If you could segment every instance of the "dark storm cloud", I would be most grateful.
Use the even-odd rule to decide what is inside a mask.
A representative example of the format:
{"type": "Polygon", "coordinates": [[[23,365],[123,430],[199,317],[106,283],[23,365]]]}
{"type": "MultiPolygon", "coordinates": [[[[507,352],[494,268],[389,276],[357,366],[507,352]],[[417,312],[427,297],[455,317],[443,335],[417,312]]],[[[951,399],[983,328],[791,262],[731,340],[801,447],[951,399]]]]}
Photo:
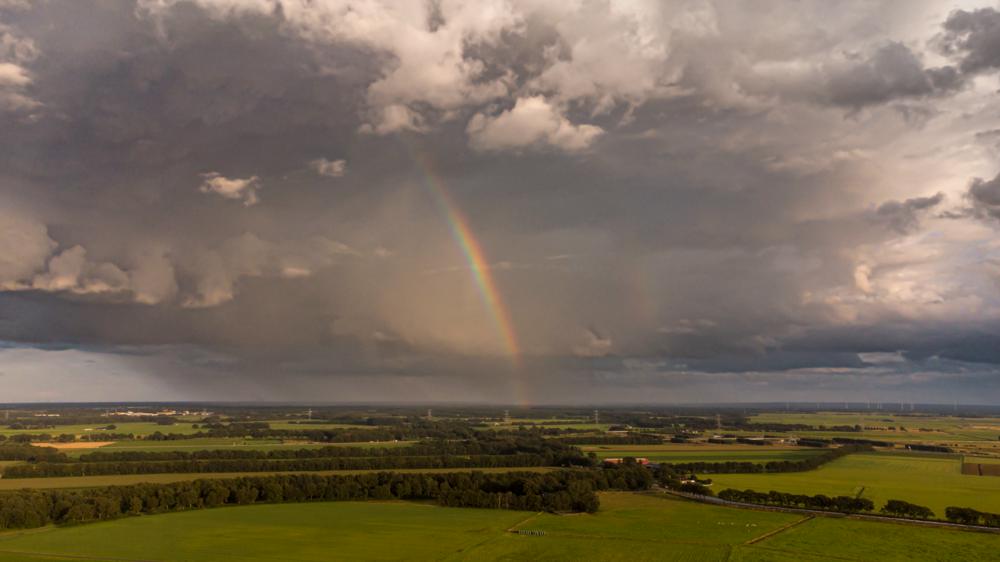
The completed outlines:
{"type": "Polygon", "coordinates": [[[1000,13],[993,6],[974,10],[957,10],[951,13],[943,25],[944,31],[939,40],[945,52],[960,57],[960,69],[966,73],[976,73],[1000,67],[1000,13]]]}
{"type": "Polygon", "coordinates": [[[881,47],[867,59],[834,71],[829,78],[829,100],[831,104],[858,109],[866,106],[883,104],[899,99],[951,94],[963,86],[963,78],[958,70],[950,66],[926,68],[917,56],[905,45],[898,43],[890,43],[881,47]]]}
{"type": "Polygon", "coordinates": [[[886,221],[889,227],[902,234],[909,232],[917,227],[920,213],[931,209],[939,205],[944,199],[944,193],[938,193],[932,196],[912,198],[902,201],[892,201],[884,203],[877,208],[876,213],[879,218],[886,221]]]}
{"type": "Polygon", "coordinates": [[[979,178],[974,179],[968,190],[967,198],[971,206],[971,213],[978,217],[986,219],[1000,220],[1000,175],[990,180],[986,180],[979,178]]]}
{"type": "Polygon", "coordinates": [[[136,380],[213,393],[241,381],[249,398],[280,391],[288,399],[313,396],[310,384],[363,397],[397,383],[417,386],[422,397],[499,400],[519,381],[544,401],[575,380],[574,400],[614,388],[665,388],[665,376],[704,377],[702,390],[720,396],[726,384],[751,385],[776,372],[776,386],[805,371],[862,376],[873,369],[857,353],[901,353],[898,376],[928,368],[931,356],[985,366],[998,297],[992,274],[976,264],[990,263],[994,251],[974,220],[937,221],[943,214],[995,216],[989,205],[994,181],[979,181],[962,197],[974,158],[949,142],[1000,124],[964,117],[956,97],[977,95],[971,77],[994,68],[972,54],[988,51],[989,12],[955,12],[942,29],[948,60],[935,63],[927,35],[912,36],[924,8],[865,5],[833,9],[823,3],[760,2],[752,11],[730,3],[539,5],[516,2],[491,7],[442,4],[245,1],[136,2],[123,0],[0,6],[0,340],[18,343],[0,354],[27,374],[29,361],[67,361],[88,353],[109,370],[136,371],[136,380]],[[445,190],[478,239],[520,345],[520,359],[512,362],[432,186],[445,190]]]}

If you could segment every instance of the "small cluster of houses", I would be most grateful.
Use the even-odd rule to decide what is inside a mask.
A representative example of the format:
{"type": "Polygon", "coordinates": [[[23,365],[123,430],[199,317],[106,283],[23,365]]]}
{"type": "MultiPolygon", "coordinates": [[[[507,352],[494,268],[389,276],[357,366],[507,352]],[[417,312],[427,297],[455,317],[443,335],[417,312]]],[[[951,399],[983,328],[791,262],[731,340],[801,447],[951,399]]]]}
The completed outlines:
{"type": "Polygon", "coordinates": [[[761,445],[772,445],[779,444],[794,445],[798,443],[798,437],[774,437],[770,436],[758,437],[746,437],[727,434],[725,435],[714,435],[707,440],[709,443],[722,444],[734,444],[739,443],[761,445]]]}

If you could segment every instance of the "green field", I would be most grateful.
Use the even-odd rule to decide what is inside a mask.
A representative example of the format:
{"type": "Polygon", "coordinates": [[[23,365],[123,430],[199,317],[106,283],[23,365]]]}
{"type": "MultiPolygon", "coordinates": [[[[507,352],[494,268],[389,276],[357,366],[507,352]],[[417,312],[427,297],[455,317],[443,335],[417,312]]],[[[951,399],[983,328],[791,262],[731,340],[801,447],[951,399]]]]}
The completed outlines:
{"type": "MultiPolygon", "coordinates": [[[[0,427],[0,435],[11,436],[22,434],[50,434],[54,436],[61,434],[72,434],[77,436],[95,433],[129,433],[139,436],[144,436],[159,432],[163,433],[188,434],[197,433],[200,429],[193,428],[191,423],[178,423],[171,425],[161,425],[151,422],[120,422],[108,421],[107,423],[93,424],[57,425],[53,428],[27,429],[10,429],[6,426],[0,427]],[[116,425],[116,429],[112,430],[97,429],[110,424],[116,425]]],[[[57,424],[54,420],[52,423],[57,424]]]]}
{"type": "Polygon", "coordinates": [[[348,443],[313,443],[301,441],[289,441],[261,439],[207,438],[158,441],[147,440],[119,441],[101,447],[87,448],[61,449],[67,456],[74,457],[97,451],[156,451],[160,452],[175,451],[189,452],[203,450],[237,449],[265,451],[291,449],[313,449],[331,446],[370,448],[389,448],[410,445],[415,441],[364,442],[348,443]]]}
{"type": "Polygon", "coordinates": [[[833,412],[799,413],[768,412],[751,416],[748,420],[754,423],[769,423],[802,424],[814,426],[856,426],[886,429],[867,429],[861,432],[796,432],[800,434],[827,437],[860,437],[900,442],[917,441],[963,442],[996,441],[1000,435],[1000,418],[971,418],[931,415],[911,415],[888,412],[833,412]],[[897,429],[888,430],[889,426],[897,429]]]}
{"type": "Polygon", "coordinates": [[[941,518],[946,506],[963,506],[991,512],[1000,512],[1000,477],[962,475],[961,460],[956,457],[928,456],[894,453],[856,454],[847,456],[808,472],[768,474],[725,474],[711,475],[715,492],[726,488],[751,489],[764,492],[772,490],[799,494],[855,495],[861,491],[863,497],[871,498],[879,509],[888,499],[900,499],[929,507],[941,518]]]}
{"type": "Polygon", "coordinates": [[[581,446],[585,452],[593,452],[600,458],[644,457],[653,462],[674,463],[738,461],[745,462],[765,463],[772,461],[799,460],[824,453],[823,449],[809,448],[795,449],[748,445],[743,447],[731,446],[705,447],[697,448],[689,446],[683,447],[668,445],[653,445],[615,446],[581,446]]]}
{"type": "Polygon", "coordinates": [[[176,562],[378,560],[659,560],[682,562],[800,560],[956,561],[991,560],[1000,552],[1000,535],[838,519],[817,518],[784,530],[749,547],[746,542],[803,520],[796,515],[724,508],[651,495],[602,493],[602,508],[597,514],[564,516],[495,510],[445,508],[407,502],[353,502],[261,505],[223,508],[130,518],[108,522],[0,535],[0,561],[110,560],[176,562]],[[507,529],[543,531],[543,536],[518,535],[507,529]]]}
{"type": "Polygon", "coordinates": [[[833,519],[820,517],[785,531],[741,551],[736,560],[748,562],[821,562],[829,560],[884,561],[888,562],[933,561],[983,561],[1000,559],[1000,535],[938,529],[927,529],[902,524],[876,523],[847,519],[833,519]]]}

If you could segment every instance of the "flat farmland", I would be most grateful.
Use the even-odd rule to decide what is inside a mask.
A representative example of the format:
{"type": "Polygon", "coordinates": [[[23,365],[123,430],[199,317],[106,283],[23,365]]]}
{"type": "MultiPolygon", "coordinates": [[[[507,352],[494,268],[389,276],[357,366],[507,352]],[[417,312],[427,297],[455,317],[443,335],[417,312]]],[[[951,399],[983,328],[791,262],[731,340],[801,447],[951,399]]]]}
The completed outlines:
{"type": "Polygon", "coordinates": [[[799,515],[724,508],[647,494],[603,493],[599,513],[564,516],[526,512],[441,507],[409,502],[349,502],[261,505],[222,508],[130,518],[94,524],[0,534],[0,562],[35,560],[97,560],[181,562],[294,560],[300,562],[335,560],[612,560],[664,560],[669,562],[878,560],[892,562],[989,560],[1000,550],[1000,535],[826,518],[804,520],[799,515]],[[523,535],[509,530],[537,531],[543,535],[523,535]],[[778,532],[750,546],[746,542],[778,532]]]}
{"type": "Polygon", "coordinates": [[[765,474],[712,474],[713,490],[717,492],[726,488],[751,489],[762,492],[773,490],[791,493],[861,496],[874,500],[877,510],[889,499],[900,499],[931,508],[939,518],[943,518],[945,506],[972,507],[981,511],[1000,512],[1000,477],[962,475],[960,459],[956,457],[926,456],[892,453],[849,455],[808,472],[765,474]]]}
{"type": "Polygon", "coordinates": [[[910,415],[887,412],[837,412],[793,413],[771,412],[750,416],[749,421],[753,423],[774,423],[811,425],[815,427],[852,426],[859,425],[870,428],[860,432],[836,432],[832,431],[798,432],[803,434],[826,437],[861,437],[903,442],[936,441],[970,442],[983,441],[996,441],[1000,433],[1000,418],[973,418],[945,416],[910,415]]]}
{"type": "Polygon", "coordinates": [[[107,423],[91,424],[57,425],[51,428],[23,429],[11,429],[6,426],[0,427],[0,435],[11,436],[22,434],[42,434],[46,433],[51,435],[70,434],[78,436],[90,434],[113,433],[133,434],[137,436],[147,436],[157,432],[163,433],[188,434],[196,433],[202,430],[192,427],[192,423],[178,423],[171,425],[161,425],[151,422],[120,422],[108,421],[107,423]],[[110,430],[98,429],[110,425],[115,425],[116,429],[110,430]]]}
{"type": "Polygon", "coordinates": [[[831,560],[894,562],[963,562],[997,560],[1000,552],[1000,535],[936,528],[924,528],[911,525],[818,517],[803,524],[795,526],[751,546],[743,546],[731,560],[747,562],[820,562],[831,560]]]}
{"type": "Polygon", "coordinates": [[[580,446],[586,452],[593,452],[600,458],[644,457],[654,462],[673,463],[708,462],[720,462],[733,461],[763,463],[774,461],[799,460],[824,453],[824,449],[775,446],[736,445],[715,445],[695,446],[684,444],[666,444],[662,445],[598,445],[580,446]]]}
{"type": "Polygon", "coordinates": [[[202,450],[253,450],[264,451],[294,449],[312,449],[336,446],[368,448],[393,448],[412,444],[416,441],[323,443],[289,440],[217,438],[194,438],[192,439],[168,440],[162,441],[144,440],[119,441],[98,447],[66,449],[62,450],[67,456],[75,457],[98,450],[103,451],[147,451],[166,452],[171,451],[190,452],[202,450]]]}

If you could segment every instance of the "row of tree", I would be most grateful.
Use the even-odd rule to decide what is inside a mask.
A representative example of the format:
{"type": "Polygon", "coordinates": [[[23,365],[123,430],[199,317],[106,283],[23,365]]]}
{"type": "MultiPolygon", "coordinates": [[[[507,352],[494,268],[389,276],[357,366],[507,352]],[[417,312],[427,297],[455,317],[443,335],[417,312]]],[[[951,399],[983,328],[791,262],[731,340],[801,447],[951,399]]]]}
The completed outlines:
{"type": "Polygon", "coordinates": [[[512,455],[472,455],[460,456],[444,455],[422,456],[308,458],[296,459],[232,459],[69,463],[65,462],[24,464],[7,467],[2,474],[5,479],[48,477],[64,477],[109,475],[180,473],[261,472],[282,472],[348,470],[377,470],[439,468],[479,468],[565,466],[569,465],[588,466],[591,462],[584,457],[567,457],[550,455],[517,453],[512,455]]]}
{"type": "Polygon", "coordinates": [[[812,496],[801,494],[795,494],[772,491],[765,493],[752,490],[744,490],[726,489],[719,492],[718,497],[723,500],[744,503],[773,506],[799,508],[847,513],[870,512],[875,508],[874,504],[870,499],[850,496],[837,496],[831,497],[821,494],[812,496]]]}
{"type": "Polygon", "coordinates": [[[442,506],[496,508],[539,511],[596,511],[599,505],[595,491],[610,489],[639,490],[649,488],[651,477],[644,468],[633,465],[604,470],[567,470],[544,473],[480,473],[414,474],[382,473],[342,476],[327,476],[303,474],[199,480],[187,482],[104,487],[73,491],[59,490],[22,490],[0,495],[0,529],[30,528],[53,524],[78,523],[111,519],[124,516],[256,503],[390,499],[435,500],[442,506]]]}
{"type": "Polygon", "coordinates": [[[799,472],[811,470],[849,454],[870,451],[871,447],[860,445],[849,445],[830,450],[798,460],[772,461],[765,463],[757,463],[745,461],[707,462],[673,463],[669,465],[674,471],[717,474],[724,473],[770,473],[799,472]]]}
{"type": "Polygon", "coordinates": [[[572,445],[623,445],[646,444],[663,444],[663,438],[661,435],[648,433],[633,433],[635,432],[620,436],[609,435],[564,437],[558,438],[559,442],[572,445]]]}
{"type": "Polygon", "coordinates": [[[455,440],[432,440],[404,446],[389,447],[330,446],[315,448],[287,448],[266,450],[244,449],[211,449],[192,451],[98,451],[81,455],[78,460],[82,462],[161,461],[176,460],[257,459],[290,459],[354,457],[428,456],[433,455],[507,455],[523,453],[581,456],[580,450],[562,442],[531,436],[512,436],[487,434],[477,439],[455,440]]]}
{"type": "Polygon", "coordinates": [[[60,462],[68,458],[56,449],[51,447],[38,447],[25,444],[2,444],[0,447],[0,460],[9,461],[50,462],[60,462]]]}
{"type": "Polygon", "coordinates": [[[927,519],[932,518],[936,515],[930,508],[907,502],[902,500],[890,499],[881,510],[882,513],[893,516],[920,519],[927,519]]]}
{"type": "Polygon", "coordinates": [[[945,511],[945,517],[951,522],[970,525],[981,525],[991,527],[1000,527],[1000,514],[979,511],[968,507],[947,507],[945,511]]]}
{"type": "Polygon", "coordinates": [[[917,444],[908,444],[904,447],[909,450],[929,452],[950,453],[954,451],[949,447],[941,445],[917,444]]]}
{"type": "Polygon", "coordinates": [[[857,445],[869,445],[875,447],[893,447],[895,443],[884,441],[856,438],[835,437],[831,440],[837,444],[848,445],[852,444],[857,445]]]}

